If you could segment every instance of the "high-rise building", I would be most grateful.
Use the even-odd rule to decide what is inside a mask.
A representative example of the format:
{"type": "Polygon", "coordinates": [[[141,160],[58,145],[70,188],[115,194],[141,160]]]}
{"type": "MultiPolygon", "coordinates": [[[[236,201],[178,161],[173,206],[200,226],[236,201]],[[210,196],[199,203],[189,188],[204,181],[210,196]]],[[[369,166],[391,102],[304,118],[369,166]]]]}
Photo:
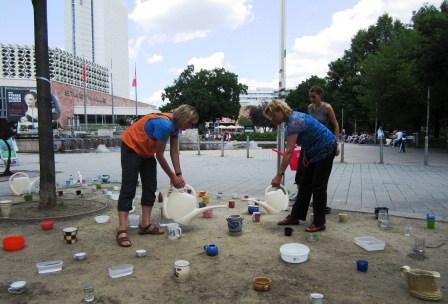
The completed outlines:
{"type": "Polygon", "coordinates": [[[109,86],[114,95],[129,99],[129,65],[128,42],[128,17],[127,8],[122,0],[64,0],[65,45],[65,49],[76,56],[81,57],[96,64],[109,68],[112,74],[113,83],[109,86]]]}

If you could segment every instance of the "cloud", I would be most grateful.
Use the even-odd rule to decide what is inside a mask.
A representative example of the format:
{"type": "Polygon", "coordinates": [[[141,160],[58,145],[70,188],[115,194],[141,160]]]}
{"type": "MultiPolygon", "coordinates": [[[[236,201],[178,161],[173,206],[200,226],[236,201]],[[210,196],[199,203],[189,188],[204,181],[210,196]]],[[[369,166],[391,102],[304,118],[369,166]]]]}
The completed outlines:
{"type": "Polygon", "coordinates": [[[165,38],[177,43],[199,38],[203,38],[213,31],[225,28],[234,30],[249,21],[253,19],[252,6],[248,4],[249,0],[154,0],[150,1],[135,1],[136,5],[133,10],[129,15],[129,19],[134,22],[150,37],[157,36],[157,39],[150,38],[150,40],[162,42],[165,38]]]}
{"type": "Polygon", "coordinates": [[[130,41],[129,39],[129,47],[128,45],[129,53],[129,60],[136,59],[144,41],[146,40],[146,37],[144,36],[140,36],[135,40],[131,39],[130,41]]]}
{"type": "Polygon", "coordinates": [[[155,106],[158,108],[164,105],[170,101],[167,99],[164,100],[166,101],[162,101],[161,94],[165,91],[161,90],[160,90],[155,92],[154,91],[153,95],[148,98],[146,98],[142,101],[144,102],[155,106]]]}
{"type": "Polygon", "coordinates": [[[163,57],[164,56],[155,54],[151,56],[146,59],[146,62],[150,63],[154,63],[161,62],[163,61],[163,57]]]}
{"type": "Polygon", "coordinates": [[[337,12],[333,14],[331,26],[323,29],[315,35],[311,35],[298,37],[294,40],[294,44],[291,51],[287,50],[286,63],[286,84],[287,88],[294,88],[303,81],[314,75],[321,77],[325,77],[328,71],[328,65],[333,61],[343,56],[345,50],[350,48],[351,40],[358,31],[362,29],[366,29],[370,26],[375,24],[380,16],[387,13],[392,17],[406,23],[410,22],[413,10],[417,10],[423,5],[422,0],[409,0],[405,1],[385,0],[361,0],[352,8],[337,12]]]}
{"type": "MultiPolygon", "coordinates": [[[[189,60],[188,59],[187,65],[194,65],[195,71],[196,72],[201,71],[199,70],[203,69],[211,70],[215,68],[220,68],[224,66],[223,62],[224,60],[224,53],[222,52],[218,52],[213,54],[208,57],[194,57],[189,60]]],[[[185,65],[185,68],[182,68],[175,70],[175,74],[178,75],[187,67],[185,65]]]]}

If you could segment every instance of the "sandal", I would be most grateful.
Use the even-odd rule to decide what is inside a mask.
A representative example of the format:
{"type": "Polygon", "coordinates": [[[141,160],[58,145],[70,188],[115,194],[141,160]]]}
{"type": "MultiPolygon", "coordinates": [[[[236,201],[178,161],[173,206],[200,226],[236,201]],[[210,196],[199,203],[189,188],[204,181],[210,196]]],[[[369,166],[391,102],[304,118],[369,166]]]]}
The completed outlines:
{"type": "Polygon", "coordinates": [[[159,235],[164,234],[164,230],[157,227],[151,224],[147,225],[149,226],[143,227],[140,225],[139,224],[139,229],[138,234],[141,235],[151,234],[152,235],[159,235]]]}
{"type": "Polygon", "coordinates": [[[311,225],[304,230],[307,232],[315,232],[322,231],[326,229],[325,224],[318,226],[314,224],[311,225]]]}
{"type": "Polygon", "coordinates": [[[290,215],[289,215],[284,219],[282,220],[277,223],[279,225],[299,225],[299,220],[294,218],[290,215]]]}
{"type": "Polygon", "coordinates": [[[125,230],[118,230],[116,236],[116,240],[119,246],[122,247],[130,247],[133,245],[128,237],[128,236],[123,237],[119,237],[120,234],[125,233],[127,234],[127,231],[125,230]],[[129,244],[124,244],[125,242],[129,242],[129,244]]]}

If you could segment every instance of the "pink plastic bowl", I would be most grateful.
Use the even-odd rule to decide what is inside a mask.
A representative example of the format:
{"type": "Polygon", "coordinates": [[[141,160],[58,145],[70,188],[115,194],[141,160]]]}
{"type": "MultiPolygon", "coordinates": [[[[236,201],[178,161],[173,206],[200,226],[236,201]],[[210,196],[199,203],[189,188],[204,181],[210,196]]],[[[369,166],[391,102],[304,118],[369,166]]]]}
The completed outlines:
{"type": "Polygon", "coordinates": [[[46,222],[41,222],[42,231],[43,230],[49,230],[53,229],[54,222],[52,221],[44,221],[46,222]]]}
{"type": "Polygon", "coordinates": [[[4,250],[9,251],[15,251],[23,249],[25,245],[25,237],[21,236],[10,236],[3,239],[3,246],[4,250]]]}

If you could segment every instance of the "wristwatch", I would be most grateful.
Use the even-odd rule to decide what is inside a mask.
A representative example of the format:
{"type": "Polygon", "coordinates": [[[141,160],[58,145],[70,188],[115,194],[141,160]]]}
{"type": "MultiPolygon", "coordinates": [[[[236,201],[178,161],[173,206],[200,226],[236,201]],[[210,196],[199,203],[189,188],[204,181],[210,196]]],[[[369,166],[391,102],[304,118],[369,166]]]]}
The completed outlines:
{"type": "Polygon", "coordinates": [[[278,172],[279,175],[284,175],[285,174],[284,171],[280,170],[278,172]]]}

